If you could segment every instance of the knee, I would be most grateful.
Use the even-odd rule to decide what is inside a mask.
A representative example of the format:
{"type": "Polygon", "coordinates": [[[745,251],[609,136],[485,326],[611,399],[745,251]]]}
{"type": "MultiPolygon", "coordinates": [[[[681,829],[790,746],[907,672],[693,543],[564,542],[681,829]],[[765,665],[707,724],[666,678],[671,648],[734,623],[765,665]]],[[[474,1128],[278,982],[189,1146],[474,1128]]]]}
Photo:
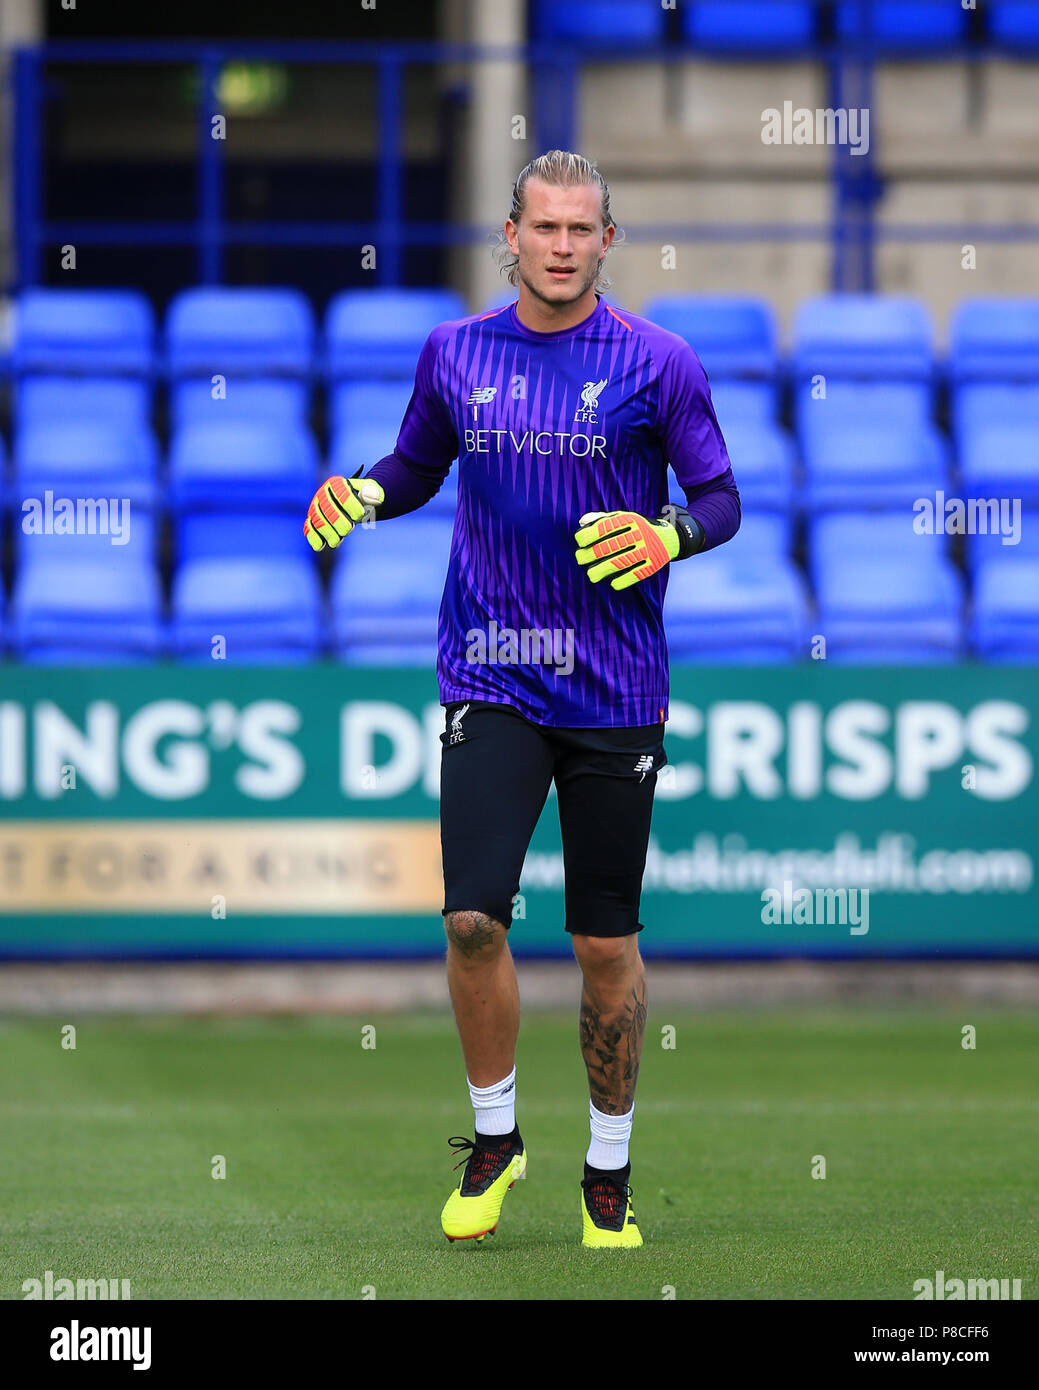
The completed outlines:
{"type": "Polygon", "coordinates": [[[444,913],[444,927],[449,945],[467,959],[488,960],[497,955],[505,945],[507,931],[502,924],[483,912],[472,910],[454,910],[444,913]]]}
{"type": "Polygon", "coordinates": [[[637,938],[634,934],[617,937],[597,937],[575,934],[572,939],[576,957],[586,980],[595,981],[607,981],[620,974],[626,974],[639,958],[637,938]]]}

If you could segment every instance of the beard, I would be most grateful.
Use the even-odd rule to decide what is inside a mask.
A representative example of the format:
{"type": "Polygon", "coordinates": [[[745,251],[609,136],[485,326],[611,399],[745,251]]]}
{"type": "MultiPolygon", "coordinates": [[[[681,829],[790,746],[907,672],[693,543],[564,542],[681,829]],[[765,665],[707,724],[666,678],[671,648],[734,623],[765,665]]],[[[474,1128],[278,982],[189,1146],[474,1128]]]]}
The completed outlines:
{"type": "Polygon", "coordinates": [[[603,262],[600,258],[591,270],[585,273],[577,269],[568,281],[559,283],[550,282],[550,287],[555,293],[549,294],[535,284],[530,276],[525,272],[521,262],[517,263],[518,278],[533,296],[545,304],[555,306],[571,304],[580,299],[595,283],[603,262]]]}

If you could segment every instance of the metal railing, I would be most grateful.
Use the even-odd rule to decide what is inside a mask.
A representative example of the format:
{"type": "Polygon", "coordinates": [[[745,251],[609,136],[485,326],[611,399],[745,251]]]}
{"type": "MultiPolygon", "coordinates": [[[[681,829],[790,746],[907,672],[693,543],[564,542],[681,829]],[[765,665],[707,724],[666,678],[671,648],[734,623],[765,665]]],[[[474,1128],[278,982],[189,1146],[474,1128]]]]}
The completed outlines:
{"type": "MultiPolygon", "coordinates": [[[[402,282],[403,251],[408,247],[474,244],[487,240],[487,227],[406,219],[403,207],[402,91],[405,67],[502,61],[524,64],[531,76],[535,148],[574,148],[577,135],[577,94],[581,67],[597,61],[686,62],[691,56],[748,59],[749,55],[661,46],[625,53],[598,45],[592,35],[580,48],[546,40],[508,47],[432,42],[336,42],[239,40],[214,43],[167,41],[59,41],[13,51],[14,230],[17,268],[11,290],[40,283],[44,248],[64,245],[194,248],[199,283],[222,282],[227,248],[235,246],[310,247],[376,244],[380,250],[373,282],[394,287],[402,282]],[[232,220],[224,210],[224,142],[211,137],[221,70],[230,60],[318,64],[370,64],[376,72],[378,140],[375,218],[367,221],[310,221],[232,220]],[[179,221],[47,219],[43,207],[46,80],[48,64],[193,64],[198,71],[200,96],[196,117],[196,208],[194,218],[179,221]]],[[[877,224],[876,205],[881,192],[871,148],[856,157],[839,145],[832,148],[832,218],[822,223],[625,223],[629,242],[826,241],[833,247],[833,289],[873,289],[875,247],[880,240],[974,241],[980,238],[1026,242],[1039,240],[1039,226],[1028,224],[877,224]]],[[[870,93],[876,50],[867,30],[853,43],[812,43],[798,54],[828,64],[831,105],[844,106],[843,95],[870,93]]],[[[989,56],[989,46],[970,45],[948,51],[965,60],[989,56]]]]}

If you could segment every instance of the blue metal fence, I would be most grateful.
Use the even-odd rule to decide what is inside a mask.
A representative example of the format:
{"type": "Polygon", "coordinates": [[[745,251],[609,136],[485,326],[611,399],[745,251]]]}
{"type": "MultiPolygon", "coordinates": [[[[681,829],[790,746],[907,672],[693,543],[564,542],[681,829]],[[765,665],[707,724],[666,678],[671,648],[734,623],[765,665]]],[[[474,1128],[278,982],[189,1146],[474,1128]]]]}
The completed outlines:
{"type": "MultiPolygon", "coordinates": [[[[226,249],[231,246],[304,247],[375,244],[379,249],[376,284],[401,285],[403,251],[409,246],[473,244],[486,240],[487,227],[406,219],[403,207],[402,92],[407,66],[510,61],[524,63],[533,77],[534,131],[528,149],[575,148],[580,68],[597,60],[671,63],[688,61],[690,50],[676,47],[647,48],[630,55],[599,47],[591,36],[580,48],[541,40],[517,46],[429,43],[267,41],[243,40],[215,43],[168,41],[61,41],[15,51],[13,146],[16,257],[15,290],[42,282],[43,248],[58,245],[193,247],[200,284],[222,282],[226,249]],[[371,64],[377,73],[378,135],[376,220],[345,222],[232,221],[224,212],[224,143],[211,137],[219,76],[226,62],[252,60],[296,64],[371,64]],[[197,196],[195,218],[183,221],[47,220],[43,206],[47,66],[55,64],[193,64],[199,75],[196,160],[197,196]]],[[[880,188],[871,147],[854,158],[846,148],[834,146],[832,218],[826,223],[625,223],[628,241],[655,243],[687,241],[827,241],[833,248],[831,283],[836,290],[874,289],[874,253],[878,240],[978,241],[1039,241],[1039,226],[1032,224],[903,224],[878,226],[875,214],[880,188]]],[[[853,41],[811,44],[803,54],[829,65],[831,105],[847,106],[846,93],[870,93],[876,52],[867,31],[853,41]]],[[[975,60],[990,53],[984,45],[956,49],[958,57],[975,60]]]]}

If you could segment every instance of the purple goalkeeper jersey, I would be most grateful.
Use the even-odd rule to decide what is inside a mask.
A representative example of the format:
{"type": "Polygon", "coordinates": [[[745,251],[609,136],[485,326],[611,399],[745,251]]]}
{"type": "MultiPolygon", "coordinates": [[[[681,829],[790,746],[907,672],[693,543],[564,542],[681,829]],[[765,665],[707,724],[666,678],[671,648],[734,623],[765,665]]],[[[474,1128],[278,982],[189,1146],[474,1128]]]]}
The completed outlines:
{"type": "Polygon", "coordinates": [[[654,519],[669,501],[668,463],[685,489],[727,473],[729,461],[701,362],[684,340],[638,316],[614,308],[599,297],[593,314],[574,327],[540,334],[522,325],[514,306],[441,324],[430,334],[420,354],[414,387],[394,454],[428,478],[445,478],[458,457],[458,506],[439,622],[438,675],[441,703],[479,699],[511,705],[534,723],[559,727],[623,727],[664,722],[668,705],[668,663],[662,609],[669,567],[623,591],[613,591],[607,578],[594,585],[576,560],[574,536],[583,513],[626,509],[654,519]]]}

